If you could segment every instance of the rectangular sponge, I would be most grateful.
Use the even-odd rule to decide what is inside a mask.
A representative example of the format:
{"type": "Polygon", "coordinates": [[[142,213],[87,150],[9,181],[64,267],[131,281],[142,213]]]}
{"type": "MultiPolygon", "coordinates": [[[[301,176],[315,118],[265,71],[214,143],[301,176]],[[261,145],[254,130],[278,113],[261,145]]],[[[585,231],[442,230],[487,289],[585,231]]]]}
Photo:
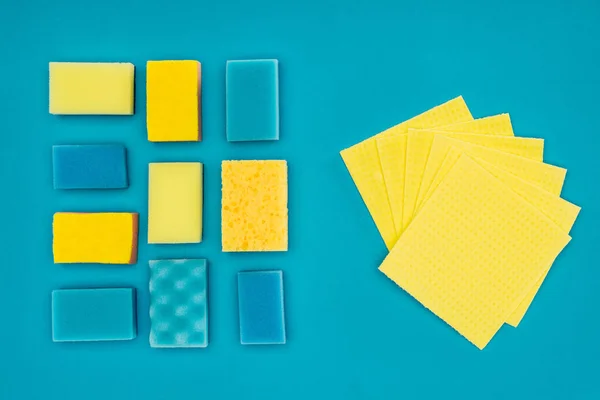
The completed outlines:
{"type": "Polygon", "coordinates": [[[202,177],[203,165],[198,162],[183,162],[179,163],[149,163],[149,188],[148,199],[149,203],[148,220],[148,243],[199,243],[202,239],[202,177]]]}
{"type": "Polygon", "coordinates": [[[55,189],[113,189],[126,188],[128,185],[125,146],[115,144],[113,145],[53,145],[53,176],[55,189]]]}
{"type": "Polygon", "coordinates": [[[247,161],[222,161],[222,250],[228,252],[253,251],[288,251],[288,218],[287,163],[283,160],[249,160],[247,161]]]}
{"type": "Polygon", "coordinates": [[[120,340],[130,340],[135,338],[137,333],[136,312],[136,293],[134,288],[104,288],[100,289],[78,289],[56,290],[52,291],[52,334],[54,342],[97,341],[120,340]]]}
{"type": "Polygon", "coordinates": [[[207,276],[206,259],[176,259],[172,260],[149,260],[150,274],[149,286],[150,296],[150,318],[151,322],[150,341],[151,347],[165,347],[169,348],[182,347],[207,347],[208,341],[207,276]]]}
{"type": "Polygon", "coordinates": [[[130,115],[134,114],[134,65],[130,63],[89,63],[67,62],[49,62],[49,110],[51,114],[77,114],[130,115]]]}
{"type": "Polygon", "coordinates": [[[226,133],[228,141],[279,140],[279,95],[278,60],[235,60],[227,62],[226,69],[226,133]]]}
{"type": "Polygon", "coordinates": [[[201,140],[201,65],[198,61],[181,60],[177,61],[147,61],[147,120],[148,140],[152,142],[164,142],[197,141],[201,140]]]}
{"type": "Polygon", "coordinates": [[[248,345],[271,344],[286,344],[283,279],[283,274],[281,270],[274,271],[247,271],[238,273],[238,289],[240,336],[241,344],[248,345]]]}
{"type": "Polygon", "coordinates": [[[59,212],[54,214],[53,227],[53,251],[55,263],[88,263],[111,264],[136,264],[137,258],[138,213],[87,213],[59,212]]]}

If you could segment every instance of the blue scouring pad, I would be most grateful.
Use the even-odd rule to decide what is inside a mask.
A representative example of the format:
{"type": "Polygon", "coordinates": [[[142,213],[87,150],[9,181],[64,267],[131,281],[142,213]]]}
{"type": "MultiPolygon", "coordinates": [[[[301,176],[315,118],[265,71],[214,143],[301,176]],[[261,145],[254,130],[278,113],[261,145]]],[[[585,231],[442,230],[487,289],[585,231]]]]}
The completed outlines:
{"type": "Polygon", "coordinates": [[[279,115],[278,60],[236,60],[227,62],[226,69],[226,132],[228,141],[279,140],[279,115]]]}
{"type": "Polygon", "coordinates": [[[285,344],[286,338],[284,311],[283,274],[281,270],[275,271],[247,271],[238,273],[238,296],[239,304],[240,336],[242,344],[285,344]]]}
{"type": "Polygon", "coordinates": [[[53,176],[55,189],[119,189],[128,187],[126,156],[126,150],[124,146],[115,144],[107,145],[53,145],[53,176]]]}
{"type": "Polygon", "coordinates": [[[150,296],[150,318],[151,322],[150,343],[151,347],[206,347],[208,343],[207,277],[207,270],[206,259],[183,259],[181,260],[153,260],[149,261],[150,269],[150,280],[149,284],[150,296]]]}

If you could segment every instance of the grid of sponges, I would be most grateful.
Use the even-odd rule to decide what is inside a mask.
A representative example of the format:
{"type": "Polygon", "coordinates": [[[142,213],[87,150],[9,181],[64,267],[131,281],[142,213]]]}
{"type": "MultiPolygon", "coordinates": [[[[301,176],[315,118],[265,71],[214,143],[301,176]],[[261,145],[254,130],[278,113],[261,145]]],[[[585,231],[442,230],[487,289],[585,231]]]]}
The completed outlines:
{"type": "Polygon", "coordinates": [[[122,212],[116,213],[93,213],[59,212],[54,214],[53,223],[53,254],[55,263],[89,263],[112,264],[135,264],[137,260],[138,214],[122,212]]]}
{"type": "Polygon", "coordinates": [[[207,267],[205,259],[172,259],[170,260],[153,260],[149,261],[150,273],[149,285],[150,299],[150,307],[149,311],[151,323],[150,342],[151,347],[204,347],[208,346],[207,267]]]}
{"type": "Polygon", "coordinates": [[[134,65],[130,63],[72,62],[49,62],[49,110],[51,114],[78,114],[131,115],[134,111],[134,65]]]}
{"type": "MultiPolygon", "coordinates": [[[[567,170],[543,162],[543,139],[515,137],[508,114],[494,116],[436,126],[434,121],[429,126],[405,127],[409,121],[378,135],[342,152],[344,160],[390,251],[379,269],[479,348],[485,347],[504,322],[516,327],[525,314],[555,259],[570,240],[569,232],[580,211],[579,207],[559,197],[567,170]],[[370,141],[376,142],[377,158],[371,157],[367,149],[370,141]],[[389,207],[385,213],[380,211],[385,203],[389,207]],[[371,183],[364,179],[369,174],[371,183]]],[[[435,108],[437,114],[443,109],[452,110],[454,100],[435,108]]]]}
{"type": "Polygon", "coordinates": [[[163,61],[147,61],[147,81],[146,85],[147,99],[147,122],[148,140],[154,142],[201,141],[201,65],[198,61],[188,60],[167,60],[163,61]]]}
{"type": "Polygon", "coordinates": [[[286,251],[288,247],[288,200],[287,163],[283,160],[238,160],[238,161],[222,161],[222,249],[227,252],[260,251],[286,251]]]}

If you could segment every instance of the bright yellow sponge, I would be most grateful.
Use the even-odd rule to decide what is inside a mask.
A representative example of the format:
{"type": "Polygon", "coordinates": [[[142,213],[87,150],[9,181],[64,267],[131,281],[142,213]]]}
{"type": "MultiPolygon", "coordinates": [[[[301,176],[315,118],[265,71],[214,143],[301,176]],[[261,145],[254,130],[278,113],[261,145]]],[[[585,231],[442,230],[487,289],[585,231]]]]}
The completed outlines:
{"type": "Polygon", "coordinates": [[[288,251],[287,162],[282,160],[257,160],[255,161],[222,161],[222,250],[228,252],[253,251],[288,251]]]}
{"type": "Polygon", "coordinates": [[[75,114],[130,115],[134,113],[134,65],[130,63],[88,63],[66,62],[50,62],[49,67],[49,110],[51,114],[75,114]]]}
{"type": "Polygon", "coordinates": [[[149,163],[149,199],[148,222],[148,243],[199,243],[202,238],[202,177],[203,165],[198,162],[149,163]]]}
{"type": "Polygon", "coordinates": [[[189,61],[147,61],[147,120],[148,140],[154,142],[201,141],[201,64],[197,61],[189,61]]]}
{"type": "Polygon", "coordinates": [[[85,213],[59,212],[54,214],[53,227],[53,250],[55,263],[90,263],[113,264],[136,264],[137,258],[138,213],[85,213]]]}

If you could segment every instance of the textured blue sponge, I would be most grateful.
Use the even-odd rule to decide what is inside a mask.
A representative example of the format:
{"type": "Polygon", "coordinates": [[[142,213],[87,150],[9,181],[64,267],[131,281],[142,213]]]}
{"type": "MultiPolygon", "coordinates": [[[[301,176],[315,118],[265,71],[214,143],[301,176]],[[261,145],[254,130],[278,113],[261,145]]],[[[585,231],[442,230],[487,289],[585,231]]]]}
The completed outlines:
{"type": "Polygon", "coordinates": [[[151,347],[206,347],[208,343],[207,277],[206,259],[188,259],[186,260],[153,260],[149,261],[150,269],[150,280],[149,284],[150,296],[150,316],[151,322],[150,343],[151,347]]]}
{"type": "Polygon", "coordinates": [[[286,340],[284,312],[283,275],[280,271],[250,271],[238,273],[238,296],[239,304],[240,336],[242,344],[284,344],[286,340]]]}
{"type": "Polygon", "coordinates": [[[278,60],[237,60],[227,62],[226,71],[226,123],[227,141],[234,141],[279,140],[279,106],[278,83],[278,60]]]}
{"type": "Polygon", "coordinates": [[[53,145],[53,172],[55,189],[116,189],[128,187],[126,159],[126,151],[123,145],[109,144],[111,145],[53,145]]]}
{"type": "Polygon", "coordinates": [[[52,330],[54,342],[71,341],[94,341],[117,340],[129,340],[136,337],[136,312],[135,289],[129,288],[116,288],[112,289],[78,289],[56,290],[52,292],[52,330]]]}

